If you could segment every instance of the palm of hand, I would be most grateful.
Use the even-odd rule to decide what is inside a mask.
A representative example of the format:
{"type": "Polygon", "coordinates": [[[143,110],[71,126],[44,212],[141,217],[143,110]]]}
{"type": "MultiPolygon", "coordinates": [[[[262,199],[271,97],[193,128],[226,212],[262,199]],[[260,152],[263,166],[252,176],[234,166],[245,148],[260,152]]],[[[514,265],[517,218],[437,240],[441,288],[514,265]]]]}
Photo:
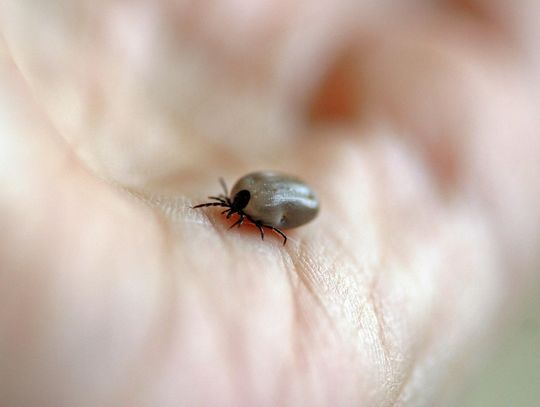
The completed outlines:
{"type": "MultiPolygon", "coordinates": [[[[16,188],[9,176],[2,179],[7,191],[4,229],[14,232],[5,238],[3,315],[11,333],[4,346],[15,385],[6,380],[6,400],[51,400],[51,404],[118,405],[392,405],[417,400],[430,404],[451,375],[459,371],[458,354],[481,341],[507,296],[502,291],[508,278],[496,250],[515,237],[505,223],[535,223],[505,209],[516,205],[505,201],[514,180],[501,180],[500,174],[513,171],[516,159],[535,166],[527,157],[537,141],[531,138],[502,157],[499,151],[513,140],[509,131],[492,138],[499,89],[492,87],[486,99],[474,73],[490,70],[490,64],[474,59],[473,74],[463,71],[469,56],[458,52],[434,53],[423,36],[397,40],[385,34],[366,64],[358,64],[359,47],[347,52],[344,61],[333,54],[342,44],[320,45],[319,63],[329,65],[324,74],[310,71],[310,58],[287,64],[260,54],[243,64],[242,55],[228,54],[212,60],[213,51],[228,48],[207,38],[196,52],[167,30],[141,49],[122,48],[122,32],[109,34],[119,43],[91,42],[95,66],[75,58],[81,36],[66,42],[65,55],[75,66],[49,71],[47,80],[39,76],[51,61],[33,61],[23,37],[6,35],[14,62],[4,58],[2,76],[6,92],[8,126],[16,137],[6,147],[3,161],[20,175],[16,188]],[[256,228],[229,231],[219,211],[195,212],[189,206],[216,192],[218,175],[232,181],[249,170],[260,169],[261,164],[307,177],[321,197],[323,211],[315,222],[291,232],[285,249],[279,239],[259,240],[256,228]],[[392,72],[392,58],[405,50],[421,59],[434,59],[427,78],[416,64],[392,72]],[[362,117],[356,109],[360,92],[369,102],[362,117]],[[477,121],[465,125],[456,120],[456,109],[477,121]],[[400,79],[421,91],[417,98],[401,86],[400,79]],[[487,148],[497,159],[481,160],[487,148]],[[73,104],[79,115],[65,114],[73,104]],[[449,88],[430,90],[441,83],[449,88]],[[322,121],[332,115],[332,126],[322,121]]],[[[520,104],[529,106],[518,78],[510,79],[520,104]]],[[[516,261],[528,257],[509,248],[506,256],[517,269],[527,269],[516,261]]],[[[526,112],[513,118],[514,124],[527,129],[531,119],[526,112]]],[[[523,271],[516,280],[522,285],[530,278],[523,271]]],[[[133,15],[153,27],[145,13],[133,15]]],[[[110,26],[129,30],[121,19],[110,26]]],[[[434,46],[447,50],[443,38],[434,46]]],[[[537,195],[529,190],[530,206],[537,195]]],[[[318,40],[307,38],[305,47],[318,40]]]]}

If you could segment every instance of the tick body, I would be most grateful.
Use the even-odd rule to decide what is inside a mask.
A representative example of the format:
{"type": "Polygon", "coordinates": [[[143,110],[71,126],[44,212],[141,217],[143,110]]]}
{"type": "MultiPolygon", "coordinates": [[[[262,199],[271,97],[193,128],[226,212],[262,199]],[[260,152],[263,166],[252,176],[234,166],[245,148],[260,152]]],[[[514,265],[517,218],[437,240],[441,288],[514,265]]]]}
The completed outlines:
{"type": "Polygon", "coordinates": [[[214,201],[197,205],[192,208],[198,208],[216,206],[227,208],[222,212],[228,219],[234,214],[238,214],[240,218],[230,227],[241,226],[245,219],[251,222],[259,229],[262,239],[264,239],[264,228],[271,229],[283,237],[283,244],[286,245],[287,237],[280,228],[294,228],[309,222],[316,217],[319,210],[319,201],[311,188],[296,177],[281,173],[270,171],[261,171],[248,174],[238,180],[234,185],[229,196],[225,182],[220,179],[225,194],[208,197],[214,201]]]}

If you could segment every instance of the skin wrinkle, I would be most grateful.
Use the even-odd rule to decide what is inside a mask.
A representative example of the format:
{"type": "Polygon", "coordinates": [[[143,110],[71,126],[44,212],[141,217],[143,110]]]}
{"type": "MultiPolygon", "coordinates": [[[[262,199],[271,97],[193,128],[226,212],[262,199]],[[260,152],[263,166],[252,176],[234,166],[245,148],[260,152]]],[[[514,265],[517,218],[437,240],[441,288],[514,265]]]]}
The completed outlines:
{"type": "MultiPolygon", "coordinates": [[[[309,304],[305,305],[299,312],[300,317],[296,320],[304,323],[298,326],[298,335],[297,343],[301,348],[304,343],[306,349],[321,346],[327,341],[327,336],[330,335],[330,340],[332,344],[342,341],[335,319],[331,316],[327,308],[313,287],[306,271],[302,272],[303,267],[296,268],[301,284],[299,287],[300,291],[303,288],[308,295],[309,304]],[[324,320],[327,329],[323,329],[321,324],[324,320]],[[324,331],[324,337],[321,337],[320,331],[324,331]],[[311,337],[311,341],[307,343],[307,337],[311,337]],[[317,321],[313,323],[309,323],[310,320],[317,321]],[[314,315],[308,318],[309,313],[314,315]],[[321,312],[314,312],[314,310],[321,312]]],[[[315,374],[320,375],[320,369],[325,367],[325,363],[324,359],[311,357],[302,348],[299,354],[304,356],[300,359],[296,358],[297,361],[303,361],[298,366],[301,372],[308,368],[311,370],[315,369],[315,374]]],[[[302,265],[307,265],[303,261],[302,265]]]]}
{"type": "MultiPolygon", "coordinates": [[[[330,265],[323,270],[317,271],[312,266],[312,261],[308,260],[318,257],[311,255],[299,259],[304,259],[297,267],[302,282],[316,302],[319,310],[323,312],[322,316],[329,323],[329,327],[335,334],[340,341],[344,341],[348,335],[344,335],[343,327],[340,327],[339,318],[335,311],[328,307],[333,303],[332,298],[328,293],[328,288],[321,292],[321,289],[315,286],[321,286],[321,282],[312,285],[315,280],[312,278],[318,275],[333,275],[334,271],[337,267],[330,265]]],[[[334,285],[331,281],[328,285],[334,285]]],[[[337,312],[342,313],[339,310],[337,312]]]]}
{"type": "MultiPolygon", "coordinates": [[[[377,326],[377,334],[379,338],[381,347],[386,365],[385,373],[387,377],[387,383],[392,383],[395,375],[390,355],[390,349],[387,342],[384,328],[382,319],[383,319],[381,310],[377,300],[375,298],[375,289],[377,285],[378,278],[375,278],[374,282],[371,286],[368,296],[369,301],[372,305],[377,326]]],[[[390,387],[387,391],[391,391],[390,387]]]]}
{"type": "MultiPolygon", "coordinates": [[[[347,342],[346,337],[336,323],[340,318],[327,308],[326,301],[322,300],[321,296],[325,294],[317,295],[312,288],[310,290],[312,297],[318,299],[321,309],[325,311],[326,317],[330,323],[340,342],[347,342]]],[[[393,377],[392,368],[384,335],[382,328],[380,316],[376,314],[377,332],[383,351],[383,359],[387,362],[382,364],[387,367],[384,374],[387,382],[391,382],[395,380],[393,377]]],[[[374,304],[373,290],[377,283],[378,278],[376,274],[374,274],[373,281],[369,284],[372,288],[369,290],[370,294],[368,294],[367,301],[370,302],[372,307],[378,312],[375,302],[374,304]]],[[[329,265],[327,269],[315,274],[316,275],[335,275],[336,266],[329,265]]],[[[313,272],[306,274],[305,272],[300,275],[306,275],[307,279],[301,279],[305,286],[312,286],[311,281],[314,281],[307,276],[314,274],[313,272]]],[[[309,261],[302,262],[302,267],[297,266],[297,271],[309,269],[309,261]]],[[[358,318],[360,318],[365,309],[367,302],[364,302],[358,314],[358,318]]],[[[340,257],[339,253],[334,253],[334,258],[339,258],[340,257]]],[[[317,256],[308,255],[308,259],[314,258],[317,256]]],[[[358,264],[355,269],[360,270],[361,268],[358,264]]],[[[359,332],[360,334],[363,328],[359,332]]],[[[340,247],[339,243],[337,246],[340,247]]]]}
{"type": "MultiPolygon", "coordinates": [[[[402,404],[397,404],[401,401],[407,390],[409,385],[414,378],[414,374],[419,365],[418,362],[407,364],[407,369],[406,369],[398,388],[397,387],[393,401],[388,405],[397,406],[402,404]]],[[[411,355],[411,360],[420,360],[416,358],[418,358],[421,354],[418,350],[411,355]]],[[[422,337],[421,343],[424,344],[428,342],[428,334],[424,333],[421,337],[422,337]]],[[[422,344],[418,347],[421,348],[422,344]]]]}
{"type": "MultiPolygon", "coordinates": [[[[297,371],[303,371],[302,367],[307,363],[305,361],[307,357],[301,344],[302,337],[299,333],[303,331],[300,326],[303,325],[307,327],[307,323],[303,319],[303,314],[300,310],[300,299],[299,290],[301,286],[298,278],[294,279],[294,272],[292,268],[292,260],[289,254],[287,257],[281,255],[282,262],[289,285],[289,293],[291,297],[292,311],[290,335],[288,340],[291,345],[291,362],[297,371]]],[[[278,400],[280,405],[288,405],[285,401],[288,388],[286,370],[282,374],[279,375],[281,379],[278,386],[279,390],[279,394],[283,394],[284,399],[278,400]]]]}
{"type": "MultiPolygon", "coordinates": [[[[400,380],[397,381],[397,385],[394,391],[389,394],[393,393],[393,397],[385,404],[388,406],[397,406],[397,403],[404,389],[411,378],[415,367],[415,363],[405,363],[403,371],[400,376],[400,380]]],[[[383,345],[383,347],[387,347],[386,342],[386,338],[384,332],[384,328],[382,322],[380,322],[382,318],[380,312],[380,308],[376,306],[377,314],[376,312],[380,336],[381,334],[381,342],[383,345]]],[[[388,362],[391,366],[391,360],[388,357],[388,362]]],[[[411,356],[409,359],[413,360],[415,356],[411,356]]],[[[392,377],[394,376],[394,372],[392,372],[392,377]]]]}
{"type": "Polygon", "coordinates": [[[305,255],[302,253],[295,257],[291,257],[292,262],[295,267],[297,276],[299,277],[299,281],[310,295],[316,305],[323,313],[323,315],[328,322],[332,322],[333,320],[330,315],[315,287],[313,283],[317,281],[309,277],[318,274],[309,270],[313,270],[313,264],[311,260],[313,257],[309,255],[305,255]]]}
{"type": "MultiPolygon", "coordinates": [[[[378,274],[372,274],[372,281],[362,281],[357,279],[358,274],[363,268],[352,255],[351,258],[354,265],[352,270],[358,271],[351,276],[354,280],[358,292],[363,286],[368,286],[365,292],[365,296],[359,293],[349,294],[349,296],[358,297],[358,301],[360,304],[356,307],[353,305],[352,309],[358,311],[353,315],[356,315],[356,325],[351,327],[355,334],[361,334],[363,329],[361,323],[364,313],[367,312],[370,305],[376,311],[373,294],[379,278],[380,278],[378,274]]],[[[378,326],[380,321],[377,314],[374,313],[378,326]]],[[[384,341],[380,343],[384,348],[384,341]]],[[[379,330],[379,337],[380,335],[380,328],[379,330]]],[[[380,339],[384,339],[382,336],[380,339]]],[[[385,359],[387,356],[385,353],[385,359]]]]}
{"type": "Polygon", "coordinates": [[[416,343],[418,345],[412,355],[412,359],[416,360],[416,363],[410,365],[410,369],[408,369],[409,374],[404,379],[401,384],[399,393],[397,392],[395,400],[396,406],[399,401],[401,401],[403,396],[407,394],[409,386],[417,384],[412,381],[416,378],[415,373],[417,373],[419,369],[424,369],[424,364],[425,358],[431,357],[425,353],[430,349],[430,345],[436,336],[436,330],[431,326],[416,335],[420,340],[416,343]]]}
{"type": "MultiPolygon", "coordinates": [[[[392,363],[389,355],[390,349],[387,342],[381,309],[376,300],[376,289],[378,282],[382,276],[380,271],[369,292],[370,298],[370,302],[376,311],[377,331],[384,353],[385,360],[390,368],[393,372],[389,374],[389,381],[395,373],[392,368],[392,363]]],[[[404,371],[400,377],[397,388],[388,394],[389,399],[388,406],[396,405],[408,383],[417,367],[416,363],[406,363],[403,365],[404,371]]],[[[385,204],[379,204],[382,213],[375,218],[386,220],[380,224],[381,229],[386,230],[388,235],[399,240],[408,240],[416,236],[401,237],[392,231],[391,225],[396,224],[388,214],[394,214],[391,216],[396,216],[391,208],[385,208],[385,204]]],[[[409,351],[409,360],[416,360],[424,347],[429,343],[430,334],[429,331],[417,332],[415,338],[420,338],[417,342],[416,350],[409,351]]],[[[393,196],[387,196],[383,192],[392,188],[381,188],[380,192],[377,193],[379,202],[386,203],[391,203],[394,205],[404,205],[400,200],[393,196]]],[[[387,256],[395,257],[402,250],[399,246],[393,247],[392,241],[387,239],[384,245],[388,251],[387,256]]],[[[389,170],[383,166],[377,169],[378,177],[382,185],[386,185],[392,182],[385,177],[385,172],[389,170]]],[[[434,198],[436,202],[441,202],[445,200],[445,195],[442,190],[434,189],[437,193],[435,197],[428,195],[429,199],[434,198]]],[[[418,213],[414,212],[411,214],[405,211],[401,217],[418,218],[418,213]]],[[[415,169],[419,164],[422,168],[428,164],[415,157],[415,169]]],[[[425,321],[431,321],[433,317],[425,317],[425,321]]],[[[406,208],[410,206],[410,202],[405,201],[406,208]]]]}
{"type": "MultiPolygon", "coordinates": [[[[315,287],[321,283],[320,278],[312,279],[318,275],[324,275],[329,273],[331,269],[322,270],[316,273],[316,268],[313,259],[319,258],[313,254],[303,253],[295,259],[293,259],[301,284],[314,302],[316,312],[313,311],[314,307],[312,306],[309,307],[309,313],[316,314],[319,326],[324,321],[325,325],[327,324],[326,329],[319,327],[319,331],[323,330],[325,334],[323,339],[319,334],[317,342],[330,340],[331,346],[335,346],[338,342],[342,347],[345,339],[340,331],[336,317],[328,307],[328,302],[323,299],[324,293],[315,287]],[[319,283],[312,284],[318,280],[319,283]],[[330,338],[325,339],[329,334],[330,338]]],[[[316,370],[320,370],[322,362],[324,368],[326,362],[323,357],[315,366],[316,370]]],[[[317,343],[312,346],[321,346],[323,343],[317,343]]],[[[318,371],[316,374],[320,374],[318,371]]]]}
{"type": "MultiPolygon", "coordinates": [[[[429,347],[432,336],[435,331],[428,323],[428,328],[421,331],[422,332],[416,331],[415,336],[418,339],[415,344],[416,345],[413,349],[409,350],[409,359],[417,361],[414,363],[407,363],[406,368],[399,386],[395,391],[395,395],[392,399],[393,401],[388,405],[398,406],[398,403],[402,396],[406,391],[411,381],[414,377],[415,370],[421,365],[417,363],[423,359],[421,357],[429,347]]],[[[433,317],[429,317],[425,319],[430,321],[433,317]]],[[[433,308],[431,314],[434,314],[433,308]]]]}
{"type": "MultiPolygon", "coordinates": [[[[311,338],[312,341],[316,339],[316,332],[315,325],[321,322],[309,322],[315,317],[307,317],[313,311],[314,307],[322,311],[321,317],[329,323],[331,323],[331,319],[324,307],[319,297],[314,291],[308,279],[295,262],[289,253],[288,261],[284,262],[287,266],[287,273],[291,290],[294,317],[292,318],[293,328],[291,331],[292,355],[296,371],[303,372],[316,369],[306,349],[312,346],[308,338],[311,338]],[[302,295],[304,292],[308,294],[307,298],[302,295]],[[296,279],[292,278],[296,275],[296,279]]],[[[283,405],[294,405],[298,403],[289,403],[283,405]]],[[[289,388],[285,381],[284,388],[289,388]]],[[[297,255],[301,250],[297,250],[297,255]]]]}
{"type": "MultiPolygon", "coordinates": [[[[428,349],[430,348],[430,345],[436,336],[436,331],[432,325],[428,324],[428,326],[420,332],[416,331],[415,338],[418,338],[416,345],[411,354],[411,358],[417,362],[411,365],[407,375],[402,381],[399,392],[397,392],[395,400],[398,401],[406,391],[414,378],[414,374],[417,369],[422,366],[423,357],[428,349]]],[[[432,316],[426,318],[427,321],[432,320],[432,316]]],[[[431,315],[434,315],[434,309],[431,310],[431,315]]]]}
{"type": "MultiPolygon", "coordinates": [[[[338,259],[345,258],[349,259],[352,265],[351,269],[356,271],[350,275],[357,283],[359,288],[365,285],[372,287],[367,289],[367,293],[373,287],[379,277],[375,274],[373,274],[373,281],[360,281],[353,277],[358,276],[358,272],[366,269],[365,265],[357,259],[356,252],[351,248],[349,248],[351,239],[346,238],[342,238],[342,229],[339,229],[339,234],[336,230],[334,233],[328,232],[326,234],[326,238],[334,242],[333,246],[339,249],[332,250],[332,255],[321,256],[327,259],[334,259],[327,267],[327,269],[318,274],[323,275],[327,275],[332,276],[336,274],[333,270],[339,269],[338,265],[338,259]]],[[[316,257],[311,255],[308,257],[316,257]]],[[[361,314],[359,313],[359,319],[361,314]]]]}
{"type": "Polygon", "coordinates": [[[418,368],[421,357],[427,348],[430,341],[432,330],[428,328],[421,331],[415,331],[415,338],[419,338],[414,347],[408,351],[408,359],[416,362],[406,363],[406,368],[400,382],[400,384],[395,393],[393,399],[396,404],[406,390],[410,382],[414,377],[414,373],[418,368]]]}
{"type": "MultiPolygon", "coordinates": [[[[344,247],[349,247],[344,240],[341,245],[340,242],[337,236],[330,239],[336,240],[336,246],[341,247],[341,251],[332,251],[332,257],[336,259],[340,258],[343,256],[349,260],[353,260],[353,264],[356,264],[355,270],[361,270],[364,268],[357,261],[352,251],[346,251],[344,247]]],[[[343,334],[335,323],[334,321],[341,319],[337,315],[331,316],[330,311],[328,313],[329,317],[333,324],[334,329],[341,341],[344,341],[348,335],[343,335],[343,334]]],[[[320,272],[321,275],[335,276],[336,275],[335,271],[338,267],[330,263],[325,270],[320,272]]],[[[362,315],[368,302],[364,302],[360,309],[357,310],[358,320],[360,320],[362,315]]],[[[374,281],[368,285],[373,287],[376,283],[377,276],[374,273],[374,281]]],[[[359,284],[358,289],[363,284],[354,279],[359,284]]],[[[348,293],[345,297],[349,296],[357,294],[348,293]]],[[[358,333],[361,333],[362,329],[361,327],[358,333]]],[[[355,332],[356,329],[352,328],[355,332]]],[[[334,264],[338,264],[335,261],[334,264]]]]}
{"type": "MultiPolygon", "coordinates": [[[[432,323],[428,323],[426,327],[422,332],[422,335],[417,335],[420,339],[412,358],[418,360],[407,379],[403,381],[401,392],[398,395],[396,402],[400,399],[403,404],[403,396],[409,392],[409,386],[417,386],[417,384],[410,381],[416,378],[413,373],[420,371],[420,372],[424,372],[426,368],[426,359],[434,357],[428,353],[433,351],[433,347],[439,342],[440,342],[438,326],[432,323]]],[[[430,310],[430,315],[426,316],[426,321],[432,321],[436,319],[440,319],[442,312],[442,316],[447,318],[449,317],[448,313],[453,312],[453,308],[447,309],[443,308],[442,310],[437,307],[432,307],[430,310]]],[[[444,281],[439,281],[439,290],[443,288],[444,281]]],[[[452,219],[456,216],[450,215],[446,217],[452,219]]],[[[441,305],[448,308],[448,304],[443,304],[441,305]]],[[[442,273],[442,277],[444,277],[446,273],[442,273]]],[[[447,295],[453,295],[450,291],[447,295]]],[[[475,263],[478,261],[474,260],[471,262],[475,263]]],[[[449,236],[443,236],[444,239],[449,236]]],[[[460,250],[456,250],[457,252],[461,252],[460,250]]],[[[464,264],[471,263],[469,261],[464,264]]]]}

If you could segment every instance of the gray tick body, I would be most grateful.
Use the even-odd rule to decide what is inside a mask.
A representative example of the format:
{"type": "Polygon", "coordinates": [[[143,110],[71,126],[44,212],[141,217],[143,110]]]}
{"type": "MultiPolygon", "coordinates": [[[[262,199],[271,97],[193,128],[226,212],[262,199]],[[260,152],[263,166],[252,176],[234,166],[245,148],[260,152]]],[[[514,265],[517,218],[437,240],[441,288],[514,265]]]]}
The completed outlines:
{"type": "Polygon", "coordinates": [[[234,214],[238,214],[240,218],[230,227],[240,227],[246,218],[260,230],[262,240],[264,237],[264,228],[270,229],[281,235],[283,239],[284,246],[288,238],[279,228],[294,228],[302,225],[314,219],[319,210],[319,202],[312,189],[306,184],[297,178],[289,175],[271,171],[260,171],[245,175],[236,182],[229,195],[224,180],[220,179],[221,184],[225,193],[218,196],[212,196],[208,198],[217,201],[197,205],[192,208],[198,208],[212,206],[220,206],[228,209],[221,212],[229,218],[234,214]]]}

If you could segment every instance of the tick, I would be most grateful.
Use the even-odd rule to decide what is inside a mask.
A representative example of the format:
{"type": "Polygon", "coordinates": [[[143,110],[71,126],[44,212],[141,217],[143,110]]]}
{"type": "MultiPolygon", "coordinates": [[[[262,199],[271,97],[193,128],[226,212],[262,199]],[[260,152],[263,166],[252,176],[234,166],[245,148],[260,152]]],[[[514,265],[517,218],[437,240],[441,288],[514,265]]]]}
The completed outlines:
{"type": "Polygon", "coordinates": [[[270,171],[261,171],[248,174],[239,179],[234,185],[229,196],[227,187],[224,180],[220,179],[224,194],[209,197],[213,202],[202,203],[193,207],[194,209],[213,206],[227,208],[221,212],[228,219],[236,213],[240,216],[230,227],[241,226],[246,219],[258,228],[264,241],[264,228],[270,229],[283,237],[283,246],[287,241],[287,237],[281,229],[294,228],[305,224],[315,218],[319,210],[319,202],[314,192],[306,183],[291,175],[270,171]]]}

